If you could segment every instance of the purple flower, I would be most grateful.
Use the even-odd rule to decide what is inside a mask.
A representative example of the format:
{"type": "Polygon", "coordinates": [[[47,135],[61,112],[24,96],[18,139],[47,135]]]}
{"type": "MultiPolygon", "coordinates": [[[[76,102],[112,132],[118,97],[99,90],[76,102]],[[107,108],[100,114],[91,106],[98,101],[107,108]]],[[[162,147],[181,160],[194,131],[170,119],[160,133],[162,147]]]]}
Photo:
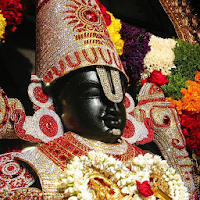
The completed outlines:
{"type": "Polygon", "coordinates": [[[140,75],[144,70],[144,58],[146,54],[150,49],[150,46],[148,45],[150,38],[150,33],[145,31],[144,29],[140,29],[132,26],[126,23],[122,23],[122,28],[120,32],[122,38],[125,42],[123,49],[123,53],[121,57],[122,62],[124,66],[126,72],[130,80],[130,84],[136,81],[140,80],[141,75],[140,75]]]}

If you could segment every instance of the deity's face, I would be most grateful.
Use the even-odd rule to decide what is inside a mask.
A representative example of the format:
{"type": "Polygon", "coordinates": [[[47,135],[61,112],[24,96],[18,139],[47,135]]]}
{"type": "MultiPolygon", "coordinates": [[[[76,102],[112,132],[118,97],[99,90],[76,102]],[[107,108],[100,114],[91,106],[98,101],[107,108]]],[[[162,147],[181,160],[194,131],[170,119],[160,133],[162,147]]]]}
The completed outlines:
{"type": "MultiPolygon", "coordinates": [[[[108,100],[104,93],[97,73],[95,69],[91,70],[86,69],[82,70],[78,70],[71,76],[67,75],[59,80],[57,85],[58,89],[58,93],[53,97],[55,106],[58,113],[61,117],[64,126],[66,131],[71,131],[76,133],[84,137],[108,143],[116,143],[122,134],[125,128],[126,120],[126,115],[124,106],[122,101],[119,103],[115,103],[108,100]],[[120,135],[113,135],[113,129],[120,130],[120,135]]],[[[122,82],[123,94],[125,94],[125,79],[122,78],[122,82]]]]}

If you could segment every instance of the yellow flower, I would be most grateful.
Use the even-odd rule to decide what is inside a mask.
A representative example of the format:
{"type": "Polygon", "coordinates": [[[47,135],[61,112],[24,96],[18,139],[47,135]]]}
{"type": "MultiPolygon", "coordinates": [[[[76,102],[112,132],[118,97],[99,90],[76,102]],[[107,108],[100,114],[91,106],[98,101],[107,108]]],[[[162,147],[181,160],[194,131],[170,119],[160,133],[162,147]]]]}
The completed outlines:
{"type": "Polygon", "coordinates": [[[123,53],[123,51],[124,41],[121,39],[116,42],[116,47],[118,54],[118,55],[122,55],[123,53]]]}
{"type": "Polygon", "coordinates": [[[6,19],[4,18],[1,10],[0,11],[0,41],[2,39],[5,32],[6,23],[6,19]]]}
{"type": "Polygon", "coordinates": [[[118,55],[122,55],[123,54],[123,50],[124,42],[121,38],[121,36],[119,32],[120,32],[122,25],[121,27],[121,22],[120,20],[115,18],[112,13],[108,12],[107,12],[111,17],[111,24],[107,27],[112,40],[115,47],[118,53],[118,55]]]}

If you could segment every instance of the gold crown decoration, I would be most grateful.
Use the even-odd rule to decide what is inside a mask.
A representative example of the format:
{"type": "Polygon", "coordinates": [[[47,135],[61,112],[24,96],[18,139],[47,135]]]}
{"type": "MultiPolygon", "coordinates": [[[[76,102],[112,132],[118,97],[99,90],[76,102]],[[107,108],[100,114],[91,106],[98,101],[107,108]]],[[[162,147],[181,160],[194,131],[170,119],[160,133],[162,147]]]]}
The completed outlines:
{"type": "Polygon", "coordinates": [[[100,65],[101,66],[108,66],[117,69],[125,74],[124,70],[108,31],[102,14],[95,0],[39,0],[37,5],[36,26],[36,75],[40,78],[42,78],[45,84],[50,84],[55,80],[72,71],[83,67],[100,65]]]}

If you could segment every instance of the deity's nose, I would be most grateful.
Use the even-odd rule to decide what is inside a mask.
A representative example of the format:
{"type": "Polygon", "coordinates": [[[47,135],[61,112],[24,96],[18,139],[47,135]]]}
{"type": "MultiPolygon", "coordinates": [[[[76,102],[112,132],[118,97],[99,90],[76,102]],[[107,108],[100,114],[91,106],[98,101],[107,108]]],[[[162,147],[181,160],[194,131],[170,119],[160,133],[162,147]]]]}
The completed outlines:
{"type": "Polygon", "coordinates": [[[107,114],[116,115],[120,114],[119,104],[114,102],[109,102],[108,106],[106,110],[106,112],[107,114]]]}
{"type": "Polygon", "coordinates": [[[103,119],[106,125],[110,128],[120,128],[122,122],[121,113],[119,106],[119,104],[113,102],[109,102],[109,103],[104,116],[103,115],[103,119]]]}

